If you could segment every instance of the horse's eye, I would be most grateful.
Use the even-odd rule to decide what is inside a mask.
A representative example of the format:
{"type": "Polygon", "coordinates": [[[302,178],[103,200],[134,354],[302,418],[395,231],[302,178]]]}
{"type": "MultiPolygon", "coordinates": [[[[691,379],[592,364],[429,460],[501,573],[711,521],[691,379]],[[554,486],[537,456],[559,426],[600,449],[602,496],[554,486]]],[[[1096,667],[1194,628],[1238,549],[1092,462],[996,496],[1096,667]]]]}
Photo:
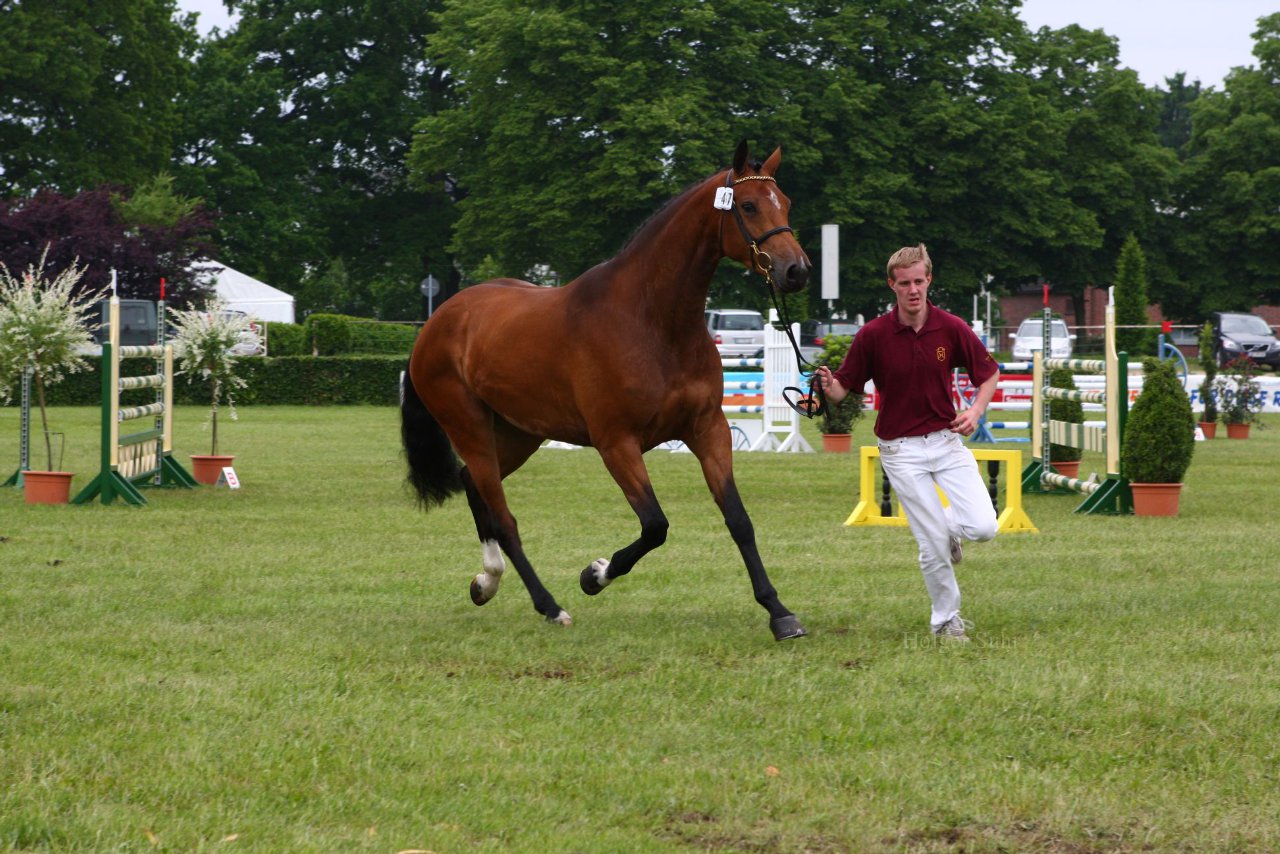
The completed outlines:
{"type": "Polygon", "coordinates": [[[742,207],[743,211],[748,214],[753,214],[757,212],[757,208],[754,202],[743,202],[742,207]]]}

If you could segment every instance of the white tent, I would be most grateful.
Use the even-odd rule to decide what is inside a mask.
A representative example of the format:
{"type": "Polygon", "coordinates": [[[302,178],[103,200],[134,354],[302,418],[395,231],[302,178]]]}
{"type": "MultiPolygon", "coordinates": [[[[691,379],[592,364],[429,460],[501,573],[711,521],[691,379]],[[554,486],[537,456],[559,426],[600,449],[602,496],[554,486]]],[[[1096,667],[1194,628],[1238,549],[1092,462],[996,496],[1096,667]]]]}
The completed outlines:
{"type": "Polygon", "coordinates": [[[213,274],[217,296],[232,309],[241,311],[262,321],[295,323],[294,297],[269,285],[219,262],[208,260],[197,263],[194,268],[199,274],[213,274]]]}

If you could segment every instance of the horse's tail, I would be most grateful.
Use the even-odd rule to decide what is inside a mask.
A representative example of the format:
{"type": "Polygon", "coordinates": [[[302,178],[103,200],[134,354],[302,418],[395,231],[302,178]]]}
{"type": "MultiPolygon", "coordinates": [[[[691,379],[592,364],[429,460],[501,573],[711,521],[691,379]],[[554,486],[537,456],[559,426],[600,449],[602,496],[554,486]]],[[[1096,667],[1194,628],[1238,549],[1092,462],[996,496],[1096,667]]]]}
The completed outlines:
{"type": "Polygon", "coordinates": [[[441,504],[454,494],[463,490],[459,463],[446,433],[419,397],[406,372],[401,405],[401,427],[402,441],[408,464],[408,480],[416,492],[420,504],[426,509],[441,504]]]}

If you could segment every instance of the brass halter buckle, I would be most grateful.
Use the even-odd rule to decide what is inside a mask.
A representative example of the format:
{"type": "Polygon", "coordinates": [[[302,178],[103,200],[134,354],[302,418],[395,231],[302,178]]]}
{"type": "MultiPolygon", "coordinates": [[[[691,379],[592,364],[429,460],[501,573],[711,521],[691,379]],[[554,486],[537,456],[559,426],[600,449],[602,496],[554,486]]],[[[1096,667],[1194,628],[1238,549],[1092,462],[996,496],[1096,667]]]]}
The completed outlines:
{"type": "Polygon", "coordinates": [[[760,249],[757,243],[751,242],[751,249],[753,254],[752,261],[755,271],[764,277],[770,286],[775,286],[772,276],[773,263],[771,256],[766,252],[760,249]]]}

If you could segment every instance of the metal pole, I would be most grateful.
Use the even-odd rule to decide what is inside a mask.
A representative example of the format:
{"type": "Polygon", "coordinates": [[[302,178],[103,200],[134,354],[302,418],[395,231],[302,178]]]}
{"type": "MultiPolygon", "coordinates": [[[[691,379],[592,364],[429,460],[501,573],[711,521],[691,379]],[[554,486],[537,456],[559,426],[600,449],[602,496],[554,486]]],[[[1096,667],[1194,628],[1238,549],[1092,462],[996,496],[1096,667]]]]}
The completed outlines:
{"type": "Polygon", "coordinates": [[[24,483],[24,472],[30,469],[30,412],[31,380],[33,373],[31,366],[24,366],[21,383],[19,466],[17,471],[3,484],[22,488],[24,483]]]}

